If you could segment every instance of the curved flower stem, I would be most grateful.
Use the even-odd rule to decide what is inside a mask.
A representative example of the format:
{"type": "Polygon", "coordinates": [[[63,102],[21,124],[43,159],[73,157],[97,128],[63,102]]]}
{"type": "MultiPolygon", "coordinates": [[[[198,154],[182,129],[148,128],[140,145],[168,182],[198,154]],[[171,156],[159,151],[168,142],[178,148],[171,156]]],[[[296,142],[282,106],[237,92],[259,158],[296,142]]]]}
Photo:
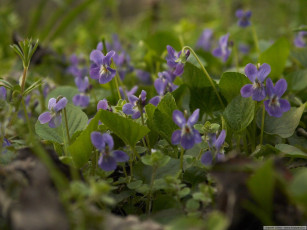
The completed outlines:
{"type": "Polygon", "coordinates": [[[263,138],[264,126],[265,112],[265,107],[263,103],[262,119],[261,124],[261,129],[260,142],[260,146],[261,146],[263,142],[263,138]]]}
{"type": "Polygon", "coordinates": [[[257,53],[260,55],[260,51],[259,46],[258,38],[254,25],[251,25],[252,34],[254,41],[257,53]]]}
{"type": "Polygon", "coordinates": [[[183,53],[185,49],[186,50],[189,50],[193,55],[194,56],[201,67],[201,68],[211,85],[215,92],[222,107],[225,108],[225,106],[219,93],[218,92],[212,79],[206,70],[204,66],[201,62],[197,55],[192,48],[188,46],[184,46],[182,50],[183,53]]]}
{"type": "Polygon", "coordinates": [[[65,121],[66,131],[69,145],[71,140],[70,137],[68,125],[68,121],[67,117],[66,108],[64,108],[64,113],[65,121]]]}
{"type": "Polygon", "coordinates": [[[148,196],[147,205],[147,215],[149,216],[151,212],[152,202],[152,196],[154,181],[156,175],[157,167],[153,167],[153,171],[151,177],[150,187],[148,196]]]}
{"type": "Polygon", "coordinates": [[[118,80],[118,76],[116,73],[115,79],[115,83],[118,95],[118,98],[121,99],[121,95],[119,89],[118,80]]]}

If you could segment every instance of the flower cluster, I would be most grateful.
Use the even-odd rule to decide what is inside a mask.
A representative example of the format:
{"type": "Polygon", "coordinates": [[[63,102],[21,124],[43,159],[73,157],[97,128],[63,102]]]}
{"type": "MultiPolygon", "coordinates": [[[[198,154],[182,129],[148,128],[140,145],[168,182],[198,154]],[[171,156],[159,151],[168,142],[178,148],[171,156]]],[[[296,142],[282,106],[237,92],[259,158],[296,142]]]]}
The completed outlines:
{"type": "Polygon", "coordinates": [[[263,83],[265,79],[271,71],[271,67],[265,63],[258,67],[250,63],[245,66],[245,74],[253,84],[244,85],[241,89],[241,93],[242,97],[248,97],[252,96],[252,99],[256,101],[261,101],[268,97],[269,99],[264,101],[265,108],[269,115],[276,117],[281,117],[284,112],[290,111],[290,105],[288,101],[284,99],[279,99],[283,95],[287,88],[287,84],[286,80],[282,79],[277,81],[275,87],[274,86],[272,81],[269,77],[266,81],[266,88],[263,83]]]}
{"type": "Polygon", "coordinates": [[[67,103],[67,99],[64,97],[63,97],[59,99],[51,98],[49,101],[48,106],[49,112],[45,112],[41,114],[38,118],[41,124],[49,123],[49,127],[54,128],[58,127],[61,123],[61,111],[66,107],[67,103]]]}
{"type": "Polygon", "coordinates": [[[222,147],[224,143],[226,136],[226,131],[224,130],[223,129],[218,137],[217,138],[216,133],[209,133],[208,136],[208,140],[209,150],[202,154],[201,158],[201,162],[206,166],[211,165],[214,160],[218,162],[218,161],[222,161],[224,158],[224,154],[222,150],[222,147]]]}
{"type": "Polygon", "coordinates": [[[129,99],[129,103],[126,103],[123,107],[122,109],[125,114],[133,116],[132,117],[132,119],[136,119],[139,118],[144,111],[144,107],[146,104],[146,95],[147,95],[146,91],[142,90],[140,95],[137,98],[135,95],[131,95],[127,98],[129,99]]]}
{"type": "Polygon", "coordinates": [[[111,135],[106,133],[102,134],[99,132],[95,131],[91,133],[91,141],[95,148],[100,151],[101,155],[98,161],[98,164],[101,169],[107,171],[111,171],[115,170],[117,166],[117,162],[125,162],[129,160],[129,156],[124,152],[119,150],[113,150],[114,144],[114,143],[113,139],[111,135]]]}
{"type": "Polygon", "coordinates": [[[173,132],[171,140],[173,145],[176,145],[180,143],[184,149],[188,149],[192,148],[195,144],[199,143],[202,141],[201,137],[199,133],[193,126],[198,120],[199,116],[199,109],[196,109],[192,114],[186,121],[186,119],[181,111],[177,110],[174,111],[172,117],[173,117],[173,121],[180,127],[180,129],[173,132]]]}

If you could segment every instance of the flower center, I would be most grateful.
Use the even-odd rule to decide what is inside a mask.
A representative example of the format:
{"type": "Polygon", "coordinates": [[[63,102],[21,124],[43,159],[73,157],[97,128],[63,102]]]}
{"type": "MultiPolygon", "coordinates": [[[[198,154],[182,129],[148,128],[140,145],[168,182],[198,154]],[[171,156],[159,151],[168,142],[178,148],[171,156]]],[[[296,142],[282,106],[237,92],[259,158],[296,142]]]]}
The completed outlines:
{"type": "Polygon", "coordinates": [[[253,88],[256,89],[263,87],[262,86],[261,81],[260,83],[259,79],[256,78],[253,84],[253,88]]]}
{"type": "Polygon", "coordinates": [[[186,134],[190,135],[188,134],[193,134],[193,131],[189,125],[185,124],[185,125],[182,130],[182,135],[186,135],[186,134]]]}
{"type": "Polygon", "coordinates": [[[279,107],[280,106],[279,99],[275,94],[270,100],[269,106],[275,106],[279,107]]]}
{"type": "Polygon", "coordinates": [[[101,74],[99,75],[102,75],[106,73],[107,73],[108,70],[107,69],[104,65],[101,65],[99,73],[101,74]]]}

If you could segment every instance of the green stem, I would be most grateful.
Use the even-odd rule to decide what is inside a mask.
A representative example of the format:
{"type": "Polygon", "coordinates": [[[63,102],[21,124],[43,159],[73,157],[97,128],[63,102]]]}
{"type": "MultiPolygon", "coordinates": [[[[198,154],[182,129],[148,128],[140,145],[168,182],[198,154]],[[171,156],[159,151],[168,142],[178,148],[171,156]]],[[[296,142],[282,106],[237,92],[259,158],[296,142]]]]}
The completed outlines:
{"type": "Polygon", "coordinates": [[[24,90],[25,86],[26,79],[27,75],[28,67],[24,67],[23,76],[22,75],[21,89],[21,94],[23,95],[24,90]]]}
{"type": "Polygon", "coordinates": [[[118,95],[118,98],[121,99],[121,95],[119,89],[118,79],[118,75],[116,73],[115,79],[115,83],[118,95]]]}
{"type": "Polygon", "coordinates": [[[150,215],[152,203],[152,191],[155,177],[157,169],[157,167],[154,167],[153,170],[151,178],[149,193],[148,197],[147,208],[147,215],[150,215]]]}
{"type": "Polygon", "coordinates": [[[45,101],[45,97],[44,97],[42,85],[39,86],[40,100],[41,108],[41,112],[44,112],[46,110],[45,101]]]}
{"type": "Polygon", "coordinates": [[[260,51],[259,46],[258,37],[254,26],[252,24],[251,26],[252,34],[254,41],[257,53],[260,55],[260,51]]]}
{"type": "Polygon", "coordinates": [[[190,51],[196,59],[199,64],[200,65],[202,70],[210,83],[215,92],[222,107],[225,108],[225,106],[219,93],[218,92],[212,79],[206,70],[204,66],[201,62],[200,60],[192,48],[188,46],[184,46],[182,50],[183,53],[187,48],[190,51]]]}
{"type": "Polygon", "coordinates": [[[240,135],[237,135],[236,139],[237,139],[236,147],[237,153],[240,153],[241,152],[240,145],[240,135]]]}
{"type": "Polygon", "coordinates": [[[66,108],[64,108],[64,113],[65,121],[66,131],[68,140],[68,144],[70,144],[70,140],[71,141],[69,132],[68,123],[67,115],[66,108]]]}
{"type": "Polygon", "coordinates": [[[184,148],[181,148],[180,159],[180,164],[181,172],[183,172],[183,158],[184,152],[184,148]]]}
{"type": "Polygon", "coordinates": [[[234,47],[233,51],[234,49],[234,55],[235,61],[236,71],[239,72],[239,63],[238,52],[238,48],[236,44],[232,47],[234,47]]]}
{"type": "Polygon", "coordinates": [[[246,135],[248,134],[245,134],[249,131],[247,129],[243,136],[243,143],[245,154],[248,154],[248,147],[246,135]]]}
{"type": "MultiPolygon", "coordinates": [[[[147,134],[145,135],[146,143],[145,142],[143,138],[142,139],[144,147],[147,147],[149,155],[151,152],[151,151],[149,139],[148,135],[147,134]],[[145,144],[147,143],[147,145],[145,144]]],[[[145,126],[144,117],[143,118],[144,114],[142,110],[143,109],[140,109],[141,113],[141,121],[143,126],[145,126]]]]}
{"type": "Polygon", "coordinates": [[[265,112],[265,107],[263,103],[262,117],[261,126],[260,144],[260,146],[261,146],[263,142],[263,138],[264,126],[265,112]]]}

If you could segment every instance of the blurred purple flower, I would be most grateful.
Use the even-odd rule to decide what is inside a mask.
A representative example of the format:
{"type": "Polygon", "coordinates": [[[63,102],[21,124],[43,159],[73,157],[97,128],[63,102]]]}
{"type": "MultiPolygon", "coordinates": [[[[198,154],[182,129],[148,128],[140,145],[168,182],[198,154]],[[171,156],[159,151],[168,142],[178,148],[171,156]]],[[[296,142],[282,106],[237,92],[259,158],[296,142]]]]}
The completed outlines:
{"type": "Polygon", "coordinates": [[[112,80],[116,74],[116,70],[115,70],[110,67],[111,63],[111,59],[115,54],[115,52],[113,51],[108,52],[105,57],[102,52],[98,50],[93,50],[90,55],[90,59],[93,63],[90,68],[90,77],[99,81],[100,84],[104,84],[112,80]]]}
{"type": "Polygon", "coordinates": [[[177,76],[179,76],[183,73],[184,69],[184,64],[188,58],[190,54],[190,50],[186,51],[186,53],[182,54],[182,51],[176,52],[173,47],[172,47],[168,45],[167,46],[168,56],[167,54],[166,59],[168,66],[174,70],[173,73],[174,74],[177,76]]]}
{"type": "Polygon", "coordinates": [[[236,16],[239,20],[238,21],[238,25],[243,28],[247,27],[251,24],[250,21],[249,21],[252,14],[252,13],[253,12],[249,11],[244,12],[244,11],[240,9],[236,11],[236,16]]]}
{"type": "Polygon", "coordinates": [[[141,116],[141,112],[144,112],[144,107],[146,104],[146,91],[142,90],[140,95],[137,97],[134,95],[130,95],[129,98],[129,103],[126,103],[123,107],[122,109],[124,113],[128,115],[132,115],[132,119],[136,119],[140,117],[141,116]]]}
{"type": "Polygon", "coordinates": [[[181,129],[174,131],[172,135],[171,140],[173,145],[176,145],[180,143],[184,149],[188,149],[192,148],[195,144],[200,143],[202,140],[200,135],[198,131],[193,128],[193,125],[198,121],[199,115],[199,109],[196,109],[188,119],[187,122],[182,112],[178,110],[173,111],[173,120],[181,129]]]}
{"type": "Polygon", "coordinates": [[[113,150],[114,144],[114,143],[113,139],[111,135],[106,133],[102,134],[99,132],[95,131],[91,133],[91,141],[94,146],[101,152],[101,155],[98,161],[98,164],[101,169],[105,171],[112,171],[116,169],[118,161],[119,162],[126,162],[129,160],[129,156],[124,152],[119,150],[113,150]]]}
{"type": "Polygon", "coordinates": [[[89,81],[88,77],[81,78],[80,76],[75,78],[75,83],[77,86],[80,93],[80,94],[75,95],[72,100],[75,106],[79,106],[83,108],[87,107],[89,103],[90,99],[89,96],[85,95],[86,90],[87,90],[89,85],[89,81]]]}
{"type": "Polygon", "coordinates": [[[271,71],[271,66],[265,63],[260,66],[259,69],[254,65],[250,63],[246,65],[245,69],[245,73],[246,75],[252,83],[253,84],[248,84],[243,86],[240,91],[242,97],[248,97],[252,96],[252,99],[256,101],[262,101],[266,96],[265,88],[264,87],[263,82],[267,76],[268,76],[271,71]]]}
{"type": "Polygon", "coordinates": [[[48,105],[48,110],[49,108],[50,112],[45,112],[41,114],[38,118],[38,119],[42,125],[43,124],[48,123],[50,128],[55,128],[61,124],[61,112],[65,107],[67,104],[67,99],[64,97],[57,101],[54,97],[50,99],[48,105]]]}
{"type": "Polygon", "coordinates": [[[5,100],[6,100],[7,92],[6,88],[2,86],[0,88],[0,99],[5,100]]]}
{"type": "Polygon", "coordinates": [[[266,81],[266,92],[269,99],[264,101],[265,108],[269,115],[272,116],[277,117],[281,117],[283,113],[289,111],[291,107],[289,102],[288,101],[284,99],[280,99],[281,97],[285,92],[287,88],[287,83],[285,79],[281,79],[276,82],[275,86],[274,86],[272,81],[269,77],[266,81]]]}
{"type": "Polygon", "coordinates": [[[210,51],[212,45],[213,31],[210,29],[204,29],[200,37],[197,42],[196,46],[197,48],[201,48],[205,51],[210,51]]]}
{"type": "Polygon", "coordinates": [[[294,45],[299,48],[303,48],[307,45],[306,44],[307,31],[302,31],[298,32],[298,33],[294,40],[294,45]]]}
{"type": "Polygon", "coordinates": [[[244,54],[245,54],[245,55],[249,53],[250,49],[250,47],[248,45],[240,43],[238,49],[239,47],[239,51],[244,54]]]}
{"type": "Polygon", "coordinates": [[[107,110],[112,112],[112,109],[110,105],[109,107],[108,101],[105,99],[101,100],[100,100],[97,105],[97,111],[101,110],[99,109],[107,110]]]}
{"type": "Polygon", "coordinates": [[[140,81],[146,85],[151,85],[152,83],[151,74],[148,72],[143,70],[137,69],[135,71],[136,75],[140,81]]]}
{"type": "Polygon", "coordinates": [[[205,165],[207,166],[212,164],[213,159],[215,159],[218,163],[218,161],[222,161],[224,159],[224,155],[221,151],[221,148],[224,142],[226,137],[226,133],[223,129],[217,139],[215,132],[213,133],[208,134],[209,140],[208,138],[209,151],[205,152],[201,157],[201,162],[205,165]]]}
{"type": "Polygon", "coordinates": [[[225,34],[227,35],[221,36],[219,40],[218,48],[214,49],[213,52],[212,52],[215,57],[218,57],[222,59],[224,63],[225,62],[226,62],[230,54],[229,44],[228,40],[229,38],[229,34],[225,34]]]}

